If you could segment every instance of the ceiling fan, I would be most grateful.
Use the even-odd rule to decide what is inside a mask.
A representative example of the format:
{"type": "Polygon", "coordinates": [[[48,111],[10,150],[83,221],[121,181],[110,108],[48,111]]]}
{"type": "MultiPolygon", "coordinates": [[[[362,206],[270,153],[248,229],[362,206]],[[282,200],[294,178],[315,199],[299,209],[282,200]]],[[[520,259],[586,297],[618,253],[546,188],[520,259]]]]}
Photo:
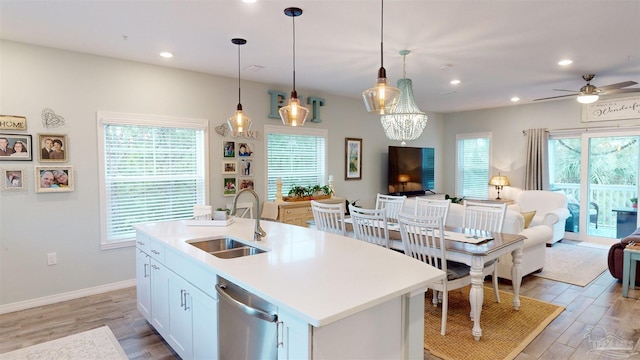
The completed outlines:
{"type": "Polygon", "coordinates": [[[592,103],[598,100],[599,95],[605,95],[620,93],[640,92],[640,88],[626,88],[626,87],[638,84],[634,81],[627,81],[609,85],[598,87],[590,84],[590,82],[595,76],[595,74],[586,74],[581,77],[588,83],[578,91],[574,90],[554,89],[556,91],[565,91],[572,92],[572,94],[535,99],[534,101],[553,99],[578,95],[577,97],[577,101],[585,104],[592,103]]]}

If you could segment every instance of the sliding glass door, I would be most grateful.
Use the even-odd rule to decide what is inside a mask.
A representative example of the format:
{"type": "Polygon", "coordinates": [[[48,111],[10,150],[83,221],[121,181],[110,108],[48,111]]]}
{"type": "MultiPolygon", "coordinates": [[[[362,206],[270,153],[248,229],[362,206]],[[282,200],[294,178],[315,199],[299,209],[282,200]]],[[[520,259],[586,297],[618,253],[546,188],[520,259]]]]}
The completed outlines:
{"type": "Polygon", "coordinates": [[[640,130],[599,132],[592,130],[584,133],[552,133],[549,142],[550,181],[552,190],[565,192],[569,200],[570,217],[565,224],[566,238],[604,243],[610,243],[612,239],[618,239],[625,236],[638,226],[637,210],[632,203],[632,199],[637,198],[640,160],[640,130]]]}

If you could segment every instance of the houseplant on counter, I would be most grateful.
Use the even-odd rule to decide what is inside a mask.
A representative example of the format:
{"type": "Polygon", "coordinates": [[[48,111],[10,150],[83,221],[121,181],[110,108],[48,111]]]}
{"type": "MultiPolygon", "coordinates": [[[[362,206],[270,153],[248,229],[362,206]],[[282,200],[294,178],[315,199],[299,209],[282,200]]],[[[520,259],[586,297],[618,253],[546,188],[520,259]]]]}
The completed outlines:
{"type": "Polygon", "coordinates": [[[227,220],[230,210],[225,208],[216,208],[213,214],[213,220],[227,220]]]}
{"type": "Polygon", "coordinates": [[[331,189],[328,185],[320,186],[319,184],[312,186],[307,187],[303,186],[298,186],[294,184],[289,191],[287,196],[282,199],[285,201],[297,201],[314,200],[318,200],[330,198],[333,193],[331,189]]]}
{"type": "Polygon", "coordinates": [[[630,201],[632,205],[632,208],[637,208],[637,202],[638,198],[636,197],[632,197],[634,198],[630,198],[630,201]]]}

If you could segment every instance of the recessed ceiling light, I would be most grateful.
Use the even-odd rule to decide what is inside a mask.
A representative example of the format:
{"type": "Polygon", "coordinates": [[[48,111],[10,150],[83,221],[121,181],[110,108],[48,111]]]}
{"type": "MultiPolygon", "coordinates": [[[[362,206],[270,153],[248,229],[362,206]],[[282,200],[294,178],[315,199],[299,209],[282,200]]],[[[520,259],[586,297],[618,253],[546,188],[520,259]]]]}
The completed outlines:
{"type": "Polygon", "coordinates": [[[174,55],[170,52],[161,52],[160,55],[161,57],[166,58],[172,58],[173,56],[174,55]]]}
{"type": "Polygon", "coordinates": [[[515,96],[511,98],[510,101],[513,102],[517,102],[521,99],[520,98],[515,96]]]}
{"type": "Polygon", "coordinates": [[[566,66],[572,64],[573,61],[569,59],[564,59],[560,61],[559,60],[558,65],[562,66],[566,66]]]}
{"type": "Polygon", "coordinates": [[[461,81],[457,79],[453,79],[455,80],[451,80],[450,83],[450,84],[455,85],[457,85],[461,83],[461,81]]]}

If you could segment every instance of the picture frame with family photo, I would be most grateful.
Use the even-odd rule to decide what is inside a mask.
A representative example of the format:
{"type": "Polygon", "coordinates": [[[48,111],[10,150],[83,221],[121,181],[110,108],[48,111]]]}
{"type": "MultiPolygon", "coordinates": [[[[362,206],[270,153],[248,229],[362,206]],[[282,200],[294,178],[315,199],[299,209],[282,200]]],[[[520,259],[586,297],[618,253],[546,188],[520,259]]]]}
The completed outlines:
{"type": "Polygon", "coordinates": [[[32,135],[24,134],[14,134],[0,133],[0,161],[33,161],[32,150],[32,135]]]}
{"type": "Polygon", "coordinates": [[[68,162],[68,143],[67,136],[63,134],[38,134],[39,162],[68,162]]]}
{"type": "Polygon", "coordinates": [[[1,169],[0,172],[3,178],[1,187],[3,191],[23,191],[27,190],[27,176],[26,169],[22,168],[7,167],[1,169]]]}
{"type": "Polygon", "coordinates": [[[35,186],[36,192],[44,193],[45,192],[73,192],[75,185],[73,171],[73,167],[69,166],[35,166],[34,176],[35,180],[35,186]]]}

